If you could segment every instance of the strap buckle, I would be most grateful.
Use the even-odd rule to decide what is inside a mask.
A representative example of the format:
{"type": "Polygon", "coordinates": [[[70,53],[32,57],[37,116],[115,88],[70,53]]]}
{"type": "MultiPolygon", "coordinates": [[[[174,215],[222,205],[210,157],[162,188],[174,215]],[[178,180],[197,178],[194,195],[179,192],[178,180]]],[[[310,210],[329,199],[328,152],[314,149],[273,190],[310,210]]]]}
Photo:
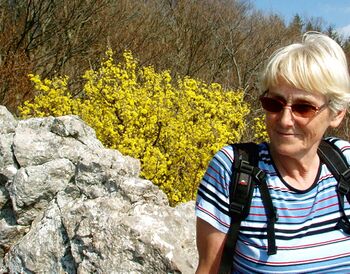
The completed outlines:
{"type": "Polygon", "coordinates": [[[241,215],[244,210],[244,205],[234,202],[231,202],[229,208],[230,212],[235,213],[233,214],[241,215]]]}
{"type": "Polygon", "coordinates": [[[241,172],[245,173],[249,175],[253,174],[254,167],[250,165],[250,163],[249,162],[244,160],[240,160],[240,167],[239,165],[240,172],[241,172]]]}
{"type": "Polygon", "coordinates": [[[243,172],[253,177],[257,183],[261,184],[265,179],[266,175],[266,173],[262,170],[259,168],[253,166],[248,162],[244,160],[241,160],[240,163],[240,168],[241,172],[243,172]]]}
{"type": "Polygon", "coordinates": [[[254,168],[254,178],[255,178],[257,183],[260,184],[265,180],[266,174],[262,169],[258,168],[254,168]]]}

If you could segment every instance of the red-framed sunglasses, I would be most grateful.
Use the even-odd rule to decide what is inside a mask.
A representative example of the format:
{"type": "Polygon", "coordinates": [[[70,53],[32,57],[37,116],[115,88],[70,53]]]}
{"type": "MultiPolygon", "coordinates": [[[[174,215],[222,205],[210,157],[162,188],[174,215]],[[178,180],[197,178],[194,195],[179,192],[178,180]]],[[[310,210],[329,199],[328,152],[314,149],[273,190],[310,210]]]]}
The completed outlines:
{"type": "Polygon", "coordinates": [[[295,116],[306,118],[310,118],[317,114],[319,112],[329,104],[327,103],[326,103],[319,107],[306,103],[301,103],[287,104],[287,102],[274,98],[268,97],[266,96],[266,92],[261,96],[260,97],[260,101],[263,108],[265,110],[272,113],[277,113],[281,112],[284,108],[290,108],[292,112],[295,116]]]}

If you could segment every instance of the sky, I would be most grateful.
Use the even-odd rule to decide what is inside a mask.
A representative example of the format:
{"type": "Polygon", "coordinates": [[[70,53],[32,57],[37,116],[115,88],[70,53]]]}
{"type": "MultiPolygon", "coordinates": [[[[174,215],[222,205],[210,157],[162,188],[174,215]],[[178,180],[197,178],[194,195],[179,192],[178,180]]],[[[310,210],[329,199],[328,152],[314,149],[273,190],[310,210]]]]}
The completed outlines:
{"type": "Polygon", "coordinates": [[[313,17],[315,18],[319,17],[323,19],[327,26],[332,25],[338,32],[346,37],[350,36],[350,0],[250,0],[251,3],[255,5],[256,8],[270,14],[270,12],[276,13],[285,19],[288,24],[297,12],[302,18],[305,17],[309,18],[313,17]]]}

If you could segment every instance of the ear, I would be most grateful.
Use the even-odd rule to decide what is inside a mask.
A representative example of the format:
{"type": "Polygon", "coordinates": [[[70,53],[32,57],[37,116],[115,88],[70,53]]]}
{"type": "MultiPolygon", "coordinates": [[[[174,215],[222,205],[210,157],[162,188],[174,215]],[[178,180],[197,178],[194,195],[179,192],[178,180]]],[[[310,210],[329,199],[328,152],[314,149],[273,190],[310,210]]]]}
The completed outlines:
{"type": "Polygon", "coordinates": [[[341,122],[343,119],[346,113],[346,109],[339,111],[336,113],[331,113],[331,116],[330,127],[334,128],[338,127],[341,122]]]}

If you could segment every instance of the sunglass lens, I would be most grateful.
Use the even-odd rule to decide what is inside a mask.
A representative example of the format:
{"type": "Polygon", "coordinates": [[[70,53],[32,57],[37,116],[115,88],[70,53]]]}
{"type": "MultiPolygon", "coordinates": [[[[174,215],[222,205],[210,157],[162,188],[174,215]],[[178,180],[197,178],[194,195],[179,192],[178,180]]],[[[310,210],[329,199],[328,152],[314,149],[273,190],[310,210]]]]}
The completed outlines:
{"type": "Polygon", "coordinates": [[[295,115],[303,117],[310,117],[314,115],[317,110],[316,107],[308,104],[296,104],[292,105],[292,110],[295,115]]]}
{"type": "Polygon", "coordinates": [[[280,112],[283,108],[283,103],[278,100],[272,98],[266,97],[261,97],[260,100],[263,108],[267,111],[271,112],[276,113],[280,112]]]}

